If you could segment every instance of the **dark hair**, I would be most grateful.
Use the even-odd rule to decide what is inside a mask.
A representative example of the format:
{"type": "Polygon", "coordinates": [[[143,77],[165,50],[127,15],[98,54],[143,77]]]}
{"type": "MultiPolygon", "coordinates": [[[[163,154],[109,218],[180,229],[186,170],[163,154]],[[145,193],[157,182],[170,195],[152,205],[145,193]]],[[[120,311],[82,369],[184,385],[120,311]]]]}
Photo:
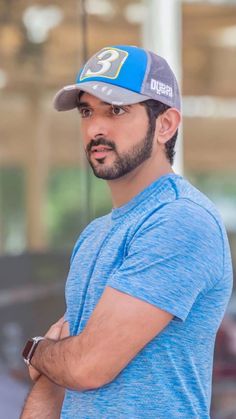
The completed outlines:
{"type": "MultiPolygon", "coordinates": [[[[171,107],[162,103],[151,99],[146,101],[139,103],[145,107],[149,118],[149,122],[152,129],[155,127],[157,117],[162,114],[171,107]]],[[[177,129],[174,135],[165,144],[165,152],[166,156],[170,163],[172,165],[174,161],[175,151],[175,146],[178,134],[178,129],[177,129]]]]}

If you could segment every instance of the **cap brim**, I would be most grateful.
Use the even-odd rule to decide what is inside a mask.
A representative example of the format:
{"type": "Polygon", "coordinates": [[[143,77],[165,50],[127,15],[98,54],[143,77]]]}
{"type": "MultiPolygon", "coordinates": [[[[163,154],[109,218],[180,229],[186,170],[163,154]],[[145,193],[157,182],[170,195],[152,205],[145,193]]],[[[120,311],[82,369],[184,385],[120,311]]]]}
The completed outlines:
{"type": "Polygon", "coordinates": [[[60,111],[64,111],[71,110],[77,107],[78,103],[78,96],[80,91],[86,92],[98,98],[104,102],[120,106],[125,105],[129,105],[141,102],[150,99],[150,97],[113,85],[109,83],[99,82],[83,82],[83,83],[66,86],[59,91],[57,93],[54,99],[54,106],[56,110],[60,111]]]}

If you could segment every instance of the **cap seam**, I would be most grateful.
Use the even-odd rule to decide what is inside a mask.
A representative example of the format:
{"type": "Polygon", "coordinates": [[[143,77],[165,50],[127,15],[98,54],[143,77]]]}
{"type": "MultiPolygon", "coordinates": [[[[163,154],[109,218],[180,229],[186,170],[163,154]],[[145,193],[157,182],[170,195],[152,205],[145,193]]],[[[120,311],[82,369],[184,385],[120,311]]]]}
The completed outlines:
{"type": "Polygon", "coordinates": [[[145,73],[141,87],[141,93],[143,94],[144,87],[146,83],[148,75],[150,71],[151,65],[151,55],[149,51],[145,51],[147,58],[147,64],[145,73]]]}

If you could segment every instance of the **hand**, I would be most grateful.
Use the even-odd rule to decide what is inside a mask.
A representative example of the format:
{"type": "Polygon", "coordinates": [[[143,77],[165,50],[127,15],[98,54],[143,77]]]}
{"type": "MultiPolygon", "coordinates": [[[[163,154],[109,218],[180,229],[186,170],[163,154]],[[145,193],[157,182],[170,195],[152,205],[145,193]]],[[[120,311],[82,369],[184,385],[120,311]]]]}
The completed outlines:
{"type": "Polygon", "coordinates": [[[64,320],[62,325],[60,335],[59,340],[63,339],[69,336],[70,336],[69,328],[69,324],[68,321],[66,321],[64,320]]]}
{"type": "MultiPolygon", "coordinates": [[[[59,340],[69,336],[69,327],[68,322],[64,320],[64,316],[51,326],[45,335],[45,337],[51,339],[55,340],[59,340]]],[[[29,368],[29,374],[32,381],[36,381],[40,376],[41,375],[39,371],[37,371],[34,367],[30,365],[29,368]]]]}

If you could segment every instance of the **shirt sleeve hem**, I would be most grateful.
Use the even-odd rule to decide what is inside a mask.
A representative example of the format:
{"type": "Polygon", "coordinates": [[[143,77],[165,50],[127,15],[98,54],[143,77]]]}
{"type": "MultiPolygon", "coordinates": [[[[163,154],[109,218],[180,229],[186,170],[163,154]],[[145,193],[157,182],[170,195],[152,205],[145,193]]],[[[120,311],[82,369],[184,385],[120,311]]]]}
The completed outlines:
{"type": "Polygon", "coordinates": [[[181,311],[178,307],[175,307],[169,303],[171,302],[166,299],[162,298],[157,298],[153,299],[148,296],[147,297],[144,293],[141,297],[135,290],[127,289],[126,287],[122,287],[122,284],[120,284],[108,283],[107,286],[134,297],[146,302],[154,306],[171,314],[176,318],[181,321],[185,321],[188,315],[189,312],[186,308],[185,311],[183,307],[181,311]]]}

